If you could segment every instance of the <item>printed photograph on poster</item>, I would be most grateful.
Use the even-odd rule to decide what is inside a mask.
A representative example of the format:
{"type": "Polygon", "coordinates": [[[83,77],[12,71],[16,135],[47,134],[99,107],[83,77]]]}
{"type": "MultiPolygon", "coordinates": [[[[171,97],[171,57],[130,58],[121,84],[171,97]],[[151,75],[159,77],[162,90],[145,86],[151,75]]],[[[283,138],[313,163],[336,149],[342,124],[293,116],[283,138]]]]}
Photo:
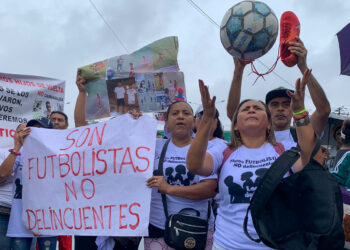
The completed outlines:
{"type": "Polygon", "coordinates": [[[106,78],[107,63],[107,59],[103,61],[98,62],[82,67],[81,68],[81,73],[82,77],[88,81],[93,81],[102,78],[106,78]]]}
{"type": "Polygon", "coordinates": [[[138,96],[140,108],[141,112],[157,112],[166,111],[167,107],[172,103],[176,101],[186,101],[185,92],[184,76],[182,72],[161,72],[163,73],[143,74],[136,74],[135,78],[138,92],[138,96]]]}
{"type": "Polygon", "coordinates": [[[92,120],[105,118],[110,116],[110,111],[109,106],[108,95],[106,85],[106,80],[104,79],[97,79],[97,80],[90,82],[85,85],[88,93],[86,105],[86,119],[88,120],[92,120]]]}
{"type": "Polygon", "coordinates": [[[128,112],[134,109],[139,110],[139,105],[135,80],[135,78],[131,78],[121,79],[107,80],[108,100],[109,98],[110,111],[112,116],[117,116],[128,112]]]}

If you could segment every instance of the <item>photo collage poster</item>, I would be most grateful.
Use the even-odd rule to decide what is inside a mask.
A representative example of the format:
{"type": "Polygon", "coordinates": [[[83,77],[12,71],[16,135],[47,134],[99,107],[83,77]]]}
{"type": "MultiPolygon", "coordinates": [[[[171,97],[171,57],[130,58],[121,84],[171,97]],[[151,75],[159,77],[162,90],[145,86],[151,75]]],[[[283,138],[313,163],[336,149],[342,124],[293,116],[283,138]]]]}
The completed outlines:
{"type": "MultiPolygon", "coordinates": [[[[114,57],[82,67],[81,68],[81,76],[87,80],[86,88],[88,94],[86,106],[86,120],[93,120],[120,115],[134,109],[144,112],[153,112],[157,114],[162,114],[170,104],[176,101],[186,101],[186,95],[183,72],[179,71],[177,59],[178,49],[178,41],[177,37],[167,37],[156,41],[128,55],[123,55],[114,57]]],[[[156,120],[160,115],[155,115],[156,120]]]]}

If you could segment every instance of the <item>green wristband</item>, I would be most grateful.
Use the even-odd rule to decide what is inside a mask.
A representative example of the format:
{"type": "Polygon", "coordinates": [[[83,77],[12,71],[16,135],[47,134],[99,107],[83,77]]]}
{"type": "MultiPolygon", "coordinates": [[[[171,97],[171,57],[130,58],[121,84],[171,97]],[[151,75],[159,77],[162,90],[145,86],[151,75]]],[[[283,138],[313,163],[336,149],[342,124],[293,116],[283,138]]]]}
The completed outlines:
{"type": "Polygon", "coordinates": [[[295,116],[303,113],[307,111],[306,108],[302,109],[301,111],[297,112],[293,112],[293,116],[295,116]]]}

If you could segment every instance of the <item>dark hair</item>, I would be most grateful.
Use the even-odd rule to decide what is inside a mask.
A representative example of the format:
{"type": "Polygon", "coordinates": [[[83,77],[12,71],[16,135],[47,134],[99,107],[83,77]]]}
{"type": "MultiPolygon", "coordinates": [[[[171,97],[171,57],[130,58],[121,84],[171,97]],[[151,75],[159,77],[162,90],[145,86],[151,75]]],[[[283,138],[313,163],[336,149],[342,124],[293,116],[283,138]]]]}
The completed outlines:
{"type": "Polygon", "coordinates": [[[46,104],[50,104],[50,101],[46,101],[45,105],[46,104]]]}
{"type": "Polygon", "coordinates": [[[346,120],[344,120],[341,130],[341,137],[343,144],[350,144],[350,120],[348,119],[346,120]]]}
{"type": "Polygon", "coordinates": [[[223,138],[223,131],[221,123],[218,117],[217,119],[217,126],[213,134],[213,136],[221,139],[223,138]]]}
{"type": "Polygon", "coordinates": [[[181,103],[186,103],[191,109],[193,115],[193,110],[192,108],[187,102],[183,101],[178,101],[171,103],[168,107],[165,115],[165,119],[168,119],[169,114],[171,109],[174,104],[181,103]]]}
{"type": "Polygon", "coordinates": [[[270,132],[266,134],[266,140],[273,145],[277,144],[276,143],[276,141],[272,125],[272,121],[271,114],[267,106],[264,102],[260,100],[246,99],[247,100],[243,100],[236,109],[232,120],[231,131],[231,140],[229,146],[230,147],[234,149],[235,149],[241,146],[243,143],[239,135],[238,137],[234,131],[234,128],[237,123],[237,119],[240,107],[245,103],[249,101],[255,101],[259,102],[263,104],[265,108],[265,113],[266,111],[268,121],[271,126],[270,132]]]}
{"type": "Polygon", "coordinates": [[[68,117],[64,112],[60,111],[52,111],[50,115],[50,119],[52,115],[56,113],[61,115],[65,117],[65,120],[67,124],[68,122],[68,117]]]}

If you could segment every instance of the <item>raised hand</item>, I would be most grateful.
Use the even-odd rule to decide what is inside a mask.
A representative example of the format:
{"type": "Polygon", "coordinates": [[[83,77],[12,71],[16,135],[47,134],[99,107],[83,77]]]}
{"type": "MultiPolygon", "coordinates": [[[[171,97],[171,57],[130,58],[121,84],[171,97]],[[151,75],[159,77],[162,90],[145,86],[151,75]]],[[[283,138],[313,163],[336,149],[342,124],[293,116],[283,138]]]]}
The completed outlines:
{"type": "Polygon", "coordinates": [[[215,103],[216,97],[210,98],[210,94],[208,88],[208,86],[204,84],[205,83],[201,80],[199,80],[199,86],[201,97],[203,108],[203,115],[209,118],[214,118],[214,117],[216,113],[215,103]]]}
{"type": "Polygon", "coordinates": [[[291,108],[293,112],[298,112],[304,109],[305,108],[304,103],[305,91],[305,87],[310,79],[311,73],[312,70],[308,69],[304,72],[302,79],[300,81],[300,78],[297,79],[295,85],[295,92],[293,93],[290,91],[287,92],[288,94],[291,98],[291,108]]]}
{"type": "Polygon", "coordinates": [[[288,49],[289,51],[297,56],[297,64],[300,69],[302,69],[302,73],[307,67],[307,61],[306,63],[307,54],[307,50],[304,45],[304,44],[298,36],[296,38],[297,41],[295,42],[289,42],[290,47],[289,45],[288,49]]]}
{"type": "Polygon", "coordinates": [[[76,84],[78,88],[79,92],[86,92],[86,88],[85,87],[86,81],[81,75],[81,69],[78,69],[77,74],[76,80],[76,84]]]}

